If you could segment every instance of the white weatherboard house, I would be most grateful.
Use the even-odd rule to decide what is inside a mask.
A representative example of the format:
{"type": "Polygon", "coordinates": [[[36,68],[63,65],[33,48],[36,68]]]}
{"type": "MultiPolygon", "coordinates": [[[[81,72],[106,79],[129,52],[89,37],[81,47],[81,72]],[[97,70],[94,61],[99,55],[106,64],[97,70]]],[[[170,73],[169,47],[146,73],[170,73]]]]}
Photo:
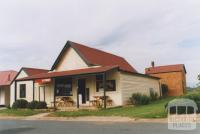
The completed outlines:
{"type": "Polygon", "coordinates": [[[0,71],[0,106],[6,106],[10,105],[10,93],[11,85],[17,74],[17,72],[12,70],[8,71],[0,71]]]}
{"type": "Polygon", "coordinates": [[[104,107],[108,106],[117,106],[126,105],[129,101],[129,99],[133,93],[140,92],[149,95],[150,91],[153,90],[159,94],[160,94],[160,86],[158,78],[138,73],[124,58],[96,49],[85,46],[74,42],[68,41],[59,55],[52,67],[51,71],[22,78],[18,78],[15,82],[16,86],[15,91],[15,100],[20,99],[25,99],[29,101],[34,100],[42,101],[46,101],[49,107],[66,107],[70,106],[72,107],[95,106],[101,103],[104,107]],[[27,81],[32,82],[33,86],[28,85],[27,81]]]}
{"type": "Polygon", "coordinates": [[[25,99],[30,102],[31,101],[33,100],[33,90],[29,90],[34,88],[34,84],[32,80],[28,81],[24,81],[18,82],[16,84],[16,79],[24,78],[25,77],[32,76],[37,74],[46,73],[49,71],[47,70],[35,68],[32,68],[22,67],[18,73],[16,75],[12,83],[11,82],[10,95],[10,104],[8,105],[12,106],[12,105],[16,100],[21,99],[25,99]],[[20,89],[21,90],[16,90],[16,89],[20,89]]]}

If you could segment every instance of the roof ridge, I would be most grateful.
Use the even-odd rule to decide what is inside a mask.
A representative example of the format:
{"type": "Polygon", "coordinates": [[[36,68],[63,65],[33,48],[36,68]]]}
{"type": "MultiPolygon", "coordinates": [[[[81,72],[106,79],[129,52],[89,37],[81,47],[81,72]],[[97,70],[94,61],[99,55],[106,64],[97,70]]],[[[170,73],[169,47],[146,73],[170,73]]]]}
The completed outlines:
{"type": "Polygon", "coordinates": [[[1,72],[18,72],[14,70],[6,70],[4,71],[0,71],[1,72]]]}
{"type": "Polygon", "coordinates": [[[84,47],[85,47],[98,51],[111,55],[124,59],[123,57],[116,54],[111,53],[103,50],[99,49],[93,47],[87,46],[81,43],[82,44],[78,43],[71,41],[67,41],[71,43],[73,43],[69,45],[74,45],[74,44],[77,45],[75,44],[80,45],[84,47]]]}
{"type": "Polygon", "coordinates": [[[60,53],[56,60],[51,68],[51,71],[55,69],[60,60],[66,51],[66,50],[70,48],[70,47],[74,49],[77,53],[88,66],[101,65],[99,66],[108,65],[117,65],[123,70],[133,72],[137,72],[135,68],[124,58],[115,54],[95,48],[82,44],[71,41],[68,40],[64,47],[60,53]],[[103,57],[103,61],[102,59],[103,57]]]}
{"type": "Polygon", "coordinates": [[[177,66],[181,65],[184,66],[184,64],[174,64],[170,65],[163,65],[151,67],[144,68],[147,69],[151,68],[164,67],[173,66],[177,66]]]}
{"type": "Polygon", "coordinates": [[[39,70],[43,70],[50,71],[47,69],[35,68],[29,67],[22,67],[22,69],[28,69],[39,70]]]}

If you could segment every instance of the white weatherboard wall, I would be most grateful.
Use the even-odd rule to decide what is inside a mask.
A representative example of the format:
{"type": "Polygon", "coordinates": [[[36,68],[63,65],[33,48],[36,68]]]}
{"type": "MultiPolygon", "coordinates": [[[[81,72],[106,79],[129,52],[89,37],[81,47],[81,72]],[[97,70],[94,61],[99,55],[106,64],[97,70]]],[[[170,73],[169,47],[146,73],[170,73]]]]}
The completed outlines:
{"type": "Polygon", "coordinates": [[[160,95],[160,89],[159,80],[154,79],[141,76],[131,74],[122,72],[120,74],[120,83],[121,87],[122,97],[123,104],[127,104],[129,100],[129,99],[133,93],[140,93],[148,95],[150,94],[150,90],[152,89],[160,95]]]}
{"type": "Polygon", "coordinates": [[[2,88],[0,88],[0,105],[5,105],[5,90],[2,88]]]}
{"type": "Polygon", "coordinates": [[[73,70],[77,69],[88,68],[88,66],[78,54],[74,49],[70,47],[68,50],[67,49],[64,55],[61,59],[59,63],[55,69],[55,71],[60,71],[73,70]]]}
{"type": "MultiPolygon", "coordinates": [[[[122,104],[122,99],[120,85],[120,72],[118,71],[112,71],[108,73],[107,74],[106,79],[109,80],[115,80],[116,84],[116,91],[108,91],[106,92],[106,96],[109,96],[111,100],[112,98],[113,102],[113,106],[121,106],[122,104]]],[[[103,91],[99,92],[96,92],[96,78],[94,77],[93,89],[91,90],[93,91],[91,95],[91,98],[94,99],[93,96],[103,96],[103,91]]]]}
{"type": "Polygon", "coordinates": [[[5,106],[9,105],[10,101],[9,97],[10,95],[10,86],[2,86],[4,87],[0,87],[0,105],[7,105],[5,106]]]}
{"type": "MultiPolygon", "coordinates": [[[[20,88],[20,84],[26,84],[26,98],[22,98],[25,99],[28,101],[32,101],[33,97],[33,82],[31,81],[23,81],[21,82],[17,82],[17,99],[23,99],[19,97],[19,93],[20,89],[19,86],[20,88]]],[[[11,86],[10,95],[10,106],[12,106],[13,102],[14,104],[15,98],[15,82],[13,82],[11,86]]],[[[24,70],[21,70],[21,71],[17,77],[16,79],[23,78],[28,76],[24,70]]]]}
{"type": "Polygon", "coordinates": [[[20,99],[24,99],[28,101],[29,102],[33,101],[33,81],[20,81],[18,82],[17,83],[17,100],[20,99]],[[20,98],[20,86],[21,84],[25,84],[26,86],[26,97],[24,98],[20,98]]]}
{"type": "Polygon", "coordinates": [[[10,106],[12,106],[13,102],[14,104],[15,98],[15,84],[14,81],[10,87],[10,106]]]}
{"type": "Polygon", "coordinates": [[[44,84],[40,85],[37,83],[35,83],[35,91],[34,89],[35,96],[35,100],[39,101],[39,89],[40,87],[44,87],[45,93],[45,102],[47,103],[48,107],[52,106],[54,104],[50,103],[54,101],[54,85],[52,84],[44,84]]]}

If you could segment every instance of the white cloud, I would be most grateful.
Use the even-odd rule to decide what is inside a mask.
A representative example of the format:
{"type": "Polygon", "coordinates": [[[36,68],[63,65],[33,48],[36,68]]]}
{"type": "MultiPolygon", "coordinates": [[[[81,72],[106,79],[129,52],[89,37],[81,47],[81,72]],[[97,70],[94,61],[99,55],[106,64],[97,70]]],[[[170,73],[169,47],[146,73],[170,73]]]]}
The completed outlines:
{"type": "Polygon", "coordinates": [[[13,69],[18,69],[22,66],[29,66],[50,68],[58,54],[67,40],[84,43],[99,48],[124,56],[138,71],[143,72],[145,67],[148,67],[152,59],[159,65],[182,63],[186,64],[188,75],[188,83],[192,85],[197,82],[196,77],[200,71],[199,67],[200,63],[198,60],[200,47],[200,25],[199,27],[200,19],[200,2],[197,0],[170,0],[166,1],[158,0],[108,0],[103,0],[99,1],[95,0],[35,0],[9,0],[0,2],[0,60],[0,70],[13,69]]]}

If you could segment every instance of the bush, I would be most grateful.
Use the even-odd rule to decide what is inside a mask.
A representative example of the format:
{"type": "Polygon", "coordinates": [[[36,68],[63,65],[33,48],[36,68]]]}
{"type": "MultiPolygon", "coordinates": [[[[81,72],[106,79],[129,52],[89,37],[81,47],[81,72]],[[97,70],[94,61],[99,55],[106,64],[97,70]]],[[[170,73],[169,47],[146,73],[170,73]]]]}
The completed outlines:
{"type": "Polygon", "coordinates": [[[200,101],[196,102],[198,109],[197,113],[200,113],[200,101]]]}
{"type": "Polygon", "coordinates": [[[14,109],[23,108],[27,108],[28,102],[26,100],[20,99],[21,100],[17,100],[13,103],[12,108],[14,109]]]}
{"type": "Polygon", "coordinates": [[[47,103],[45,102],[38,102],[36,106],[36,109],[46,109],[47,107],[47,103]]]}
{"type": "Polygon", "coordinates": [[[191,99],[192,100],[196,102],[198,109],[198,113],[200,113],[200,94],[191,94],[183,96],[183,98],[191,99]]]}
{"type": "Polygon", "coordinates": [[[33,101],[29,103],[28,104],[28,108],[31,109],[46,109],[47,107],[47,106],[46,102],[43,102],[33,101]]]}
{"type": "Polygon", "coordinates": [[[7,110],[8,109],[11,109],[10,105],[6,105],[7,110]]]}
{"type": "Polygon", "coordinates": [[[134,105],[146,105],[150,103],[151,98],[149,96],[138,93],[136,93],[132,94],[132,97],[130,99],[131,103],[134,105]]]}
{"type": "Polygon", "coordinates": [[[150,97],[152,101],[154,101],[158,99],[158,93],[152,90],[150,90],[150,97]]]}
{"type": "Polygon", "coordinates": [[[32,109],[36,109],[37,106],[39,102],[37,101],[33,101],[29,103],[28,104],[27,108],[32,109]]]}
{"type": "Polygon", "coordinates": [[[186,95],[182,97],[185,98],[193,100],[196,102],[200,102],[200,94],[188,94],[190,95],[186,95]]]}

